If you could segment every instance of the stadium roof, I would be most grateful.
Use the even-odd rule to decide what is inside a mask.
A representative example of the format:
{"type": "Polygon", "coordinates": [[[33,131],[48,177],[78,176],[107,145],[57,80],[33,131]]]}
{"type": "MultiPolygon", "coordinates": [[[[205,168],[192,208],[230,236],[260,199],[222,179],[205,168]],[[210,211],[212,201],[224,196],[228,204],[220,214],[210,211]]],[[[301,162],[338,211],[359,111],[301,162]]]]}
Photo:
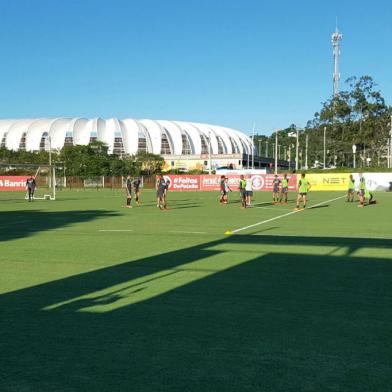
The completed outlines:
{"type": "Polygon", "coordinates": [[[95,140],[103,142],[108,146],[109,153],[126,154],[132,155],[140,151],[146,151],[156,154],[173,155],[196,154],[208,154],[208,140],[211,136],[211,154],[251,154],[252,148],[252,143],[249,137],[240,131],[220,126],[188,122],[144,119],[143,120],[125,119],[121,120],[116,118],[107,119],[97,118],[92,119],[80,118],[65,118],[47,119],[41,118],[39,119],[8,119],[0,120],[0,136],[1,146],[13,150],[37,151],[49,148],[49,135],[52,149],[60,149],[65,145],[86,145],[95,140]]]}

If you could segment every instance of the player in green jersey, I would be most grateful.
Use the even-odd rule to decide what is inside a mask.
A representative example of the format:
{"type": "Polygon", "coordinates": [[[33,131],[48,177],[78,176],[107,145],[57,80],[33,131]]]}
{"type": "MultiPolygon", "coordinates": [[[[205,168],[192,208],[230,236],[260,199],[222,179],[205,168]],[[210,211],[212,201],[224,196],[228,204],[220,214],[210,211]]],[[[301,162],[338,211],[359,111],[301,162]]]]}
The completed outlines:
{"type": "Polygon", "coordinates": [[[241,207],[242,209],[246,208],[246,181],[243,174],[240,177],[239,187],[241,202],[241,207]]]}
{"type": "Polygon", "coordinates": [[[355,181],[353,176],[351,173],[349,180],[347,194],[347,202],[352,202],[354,201],[355,185],[355,181]]]}
{"type": "Polygon", "coordinates": [[[284,178],[282,180],[282,184],[280,196],[280,203],[282,203],[283,198],[286,205],[288,201],[288,189],[289,181],[287,177],[287,174],[284,174],[284,178]]]}
{"type": "Polygon", "coordinates": [[[364,178],[363,173],[359,173],[359,192],[358,192],[360,203],[358,206],[359,207],[364,207],[365,201],[366,183],[365,176],[364,178]]]}
{"type": "Polygon", "coordinates": [[[299,180],[298,185],[297,191],[298,193],[297,198],[296,209],[299,210],[301,201],[303,202],[303,208],[306,208],[307,198],[307,194],[310,190],[311,189],[311,185],[307,179],[305,177],[305,173],[301,173],[301,179],[299,180]]]}

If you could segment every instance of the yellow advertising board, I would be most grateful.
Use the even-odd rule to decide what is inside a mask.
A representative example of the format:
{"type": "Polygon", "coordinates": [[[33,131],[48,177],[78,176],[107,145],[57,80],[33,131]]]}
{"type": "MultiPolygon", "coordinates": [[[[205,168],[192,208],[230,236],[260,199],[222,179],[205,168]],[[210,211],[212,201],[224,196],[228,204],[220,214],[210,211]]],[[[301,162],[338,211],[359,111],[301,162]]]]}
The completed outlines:
{"type": "MultiPolygon", "coordinates": [[[[311,191],[346,191],[348,188],[348,184],[350,173],[317,173],[315,174],[306,174],[306,178],[307,178],[311,185],[311,191]]],[[[299,174],[297,180],[299,180],[300,176],[299,174]]]]}

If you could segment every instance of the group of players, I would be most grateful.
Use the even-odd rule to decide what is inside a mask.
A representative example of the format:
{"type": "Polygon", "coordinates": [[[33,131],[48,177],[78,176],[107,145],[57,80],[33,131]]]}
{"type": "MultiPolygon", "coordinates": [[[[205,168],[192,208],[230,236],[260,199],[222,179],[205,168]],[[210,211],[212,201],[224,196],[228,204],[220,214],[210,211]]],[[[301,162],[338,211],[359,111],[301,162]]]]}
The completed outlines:
{"type": "MultiPolygon", "coordinates": [[[[287,174],[284,174],[283,178],[279,179],[278,175],[275,175],[272,184],[273,189],[272,194],[272,204],[288,204],[289,180],[287,174]]],[[[246,179],[243,174],[240,177],[239,187],[241,203],[241,208],[247,208],[251,207],[251,200],[253,195],[251,175],[248,175],[246,179]]],[[[311,189],[311,184],[307,179],[305,173],[302,173],[297,185],[296,210],[306,208],[308,193],[311,189]]],[[[367,204],[376,204],[377,202],[372,192],[366,188],[366,182],[363,173],[359,173],[359,182],[357,194],[359,199],[359,203],[358,207],[363,207],[367,204]]],[[[231,190],[228,183],[228,178],[224,176],[221,176],[220,183],[220,198],[219,200],[221,204],[228,204],[228,195],[231,190]]],[[[353,202],[354,200],[356,185],[353,175],[350,175],[347,193],[347,202],[353,202]]]]}
{"type": "MultiPolygon", "coordinates": [[[[125,185],[126,192],[126,208],[132,208],[132,201],[134,195],[135,201],[138,206],[139,206],[141,202],[141,190],[142,182],[139,176],[133,179],[129,174],[126,180],[126,187],[125,185]]],[[[157,175],[155,187],[156,193],[157,208],[163,210],[167,210],[167,195],[170,184],[170,180],[163,177],[163,175],[157,175]]]]}

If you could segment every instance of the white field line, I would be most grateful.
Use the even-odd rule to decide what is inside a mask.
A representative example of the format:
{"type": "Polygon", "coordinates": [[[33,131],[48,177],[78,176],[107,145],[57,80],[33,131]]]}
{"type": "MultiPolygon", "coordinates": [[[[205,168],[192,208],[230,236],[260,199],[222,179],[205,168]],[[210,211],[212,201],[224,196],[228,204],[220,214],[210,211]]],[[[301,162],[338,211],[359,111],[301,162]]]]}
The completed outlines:
{"type": "MultiPolygon", "coordinates": [[[[231,231],[232,234],[237,233],[241,231],[271,222],[297,213],[306,210],[295,210],[289,212],[285,214],[279,215],[275,217],[262,221],[258,222],[254,224],[237,229],[231,231]]],[[[335,201],[342,198],[346,197],[346,195],[344,195],[339,197],[325,201],[319,203],[312,206],[306,209],[311,209],[327,203],[335,201]]]]}
{"type": "Polygon", "coordinates": [[[124,229],[102,229],[98,231],[101,232],[130,232],[134,230],[124,229]]]}
{"type": "Polygon", "coordinates": [[[282,208],[266,207],[255,207],[253,208],[260,209],[266,209],[280,211],[287,211],[287,209],[282,208]]]}
{"type": "Polygon", "coordinates": [[[170,233],[175,233],[179,234],[177,233],[186,234],[207,234],[207,232],[193,231],[167,231],[170,233]]]}

